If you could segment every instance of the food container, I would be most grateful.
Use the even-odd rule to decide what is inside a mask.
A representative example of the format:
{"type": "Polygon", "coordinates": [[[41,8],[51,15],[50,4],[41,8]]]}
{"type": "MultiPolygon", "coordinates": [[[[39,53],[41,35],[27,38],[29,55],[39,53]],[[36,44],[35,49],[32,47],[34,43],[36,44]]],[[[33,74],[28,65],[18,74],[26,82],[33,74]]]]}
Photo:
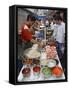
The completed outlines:
{"type": "Polygon", "coordinates": [[[55,59],[57,54],[56,49],[56,47],[55,46],[51,46],[48,45],[44,48],[46,48],[46,51],[47,59],[55,59]]]}
{"type": "Polygon", "coordinates": [[[30,76],[30,72],[31,72],[30,68],[27,67],[23,69],[22,72],[24,78],[29,77],[30,76]]]}
{"type": "Polygon", "coordinates": [[[47,60],[45,49],[42,49],[41,51],[40,62],[41,66],[45,66],[46,64],[46,58],[47,60]]]}
{"type": "Polygon", "coordinates": [[[57,77],[61,77],[63,73],[63,69],[61,67],[57,66],[53,68],[52,71],[53,76],[57,77]]]}
{"type": "Polygon", "coordinates": [[[28,58],[23,60],[22,59],[22,63],[25,65],[32,65],[32,59],[28,58]]]}
{"type": "Polygon", "coordinates": [[[40,52],[38,50],[30,48],[26,49],[24,52],[24,56],[31,59],[38,58],[40,57],[40,52]]]}
{"type": "Polygon", "coordinates": [[[41,77],[40,76],[40,70],[41,70],[40,66],[34,66],[33,69],[33,75],[37,78],[41,77]]]}
{"type": "Polygon", "coordinates": [[[50,68],[46,66],[47,67],[43,67],[42,70],[42,71],[44,78],[48,78],[51,77],[52,73],[51,74],[51,69],[50,68]]]}
{"type": "Polygon", "coordinates": [[[33,64],[36,65],[40,65],[40,60],[38,59],[33,59],[33,64]]]}
{"type": "Polygon", "coordinates": [[[50,68],[52,68],[56,66],[57,64],[56,60],[52,59],[48,59],[50,60],[47,60],[47,66],[50,68]]]}

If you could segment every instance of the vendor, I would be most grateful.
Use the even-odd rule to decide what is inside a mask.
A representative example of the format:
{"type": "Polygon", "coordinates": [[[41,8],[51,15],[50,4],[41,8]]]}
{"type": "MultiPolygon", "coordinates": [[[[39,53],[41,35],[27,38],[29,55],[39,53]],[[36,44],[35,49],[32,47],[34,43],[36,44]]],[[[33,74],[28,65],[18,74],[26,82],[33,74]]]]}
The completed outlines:
{"type": "Polygon", "coordinates": [[[22,30],[21,35],[21,39],[27,41],[31,41],[32,39],[32,35],[31,31],[32,31],[31,27],[34,23],[35,21],[35,17],[31,15],[28,15],[27,18],[27,20],[24,24],[21,29],[22,30]]]}
{"type": "Polygon", "coordinates": [[[34,16],[30,15],[27,16],[27,21],[22,25],[21,30],[21,39],[23,44],[22,45],[23,49],[29,48],[33,45],[31,44],[36,42],[35,41],[32,36],[32,29],[33,31],[32,26],[34,24],[36,19],[35,18],[34,16]]]}

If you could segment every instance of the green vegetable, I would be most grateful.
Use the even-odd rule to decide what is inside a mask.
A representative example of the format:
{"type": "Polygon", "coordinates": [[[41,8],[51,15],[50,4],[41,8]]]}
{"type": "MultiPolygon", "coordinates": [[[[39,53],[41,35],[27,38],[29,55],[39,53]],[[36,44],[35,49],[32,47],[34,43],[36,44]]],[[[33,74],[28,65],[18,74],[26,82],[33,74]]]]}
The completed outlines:
{"type": "Polygon", "coordinates": [[[47,67],[43,67],[42,70],[42,72],[45,76],[47,78],[51,76],[51,69],[47,67]]]}

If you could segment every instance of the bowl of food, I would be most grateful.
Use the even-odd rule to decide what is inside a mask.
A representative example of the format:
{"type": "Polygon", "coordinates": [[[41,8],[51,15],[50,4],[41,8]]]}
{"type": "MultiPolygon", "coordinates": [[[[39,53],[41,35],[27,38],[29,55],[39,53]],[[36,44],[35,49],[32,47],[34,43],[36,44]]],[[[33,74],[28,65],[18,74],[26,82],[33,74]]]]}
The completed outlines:
{"type": "Polygon", "coordinates": [[[29,48],[30,49],[26,49],[24,52],[24,56],[25,56],[31,59],[35,58],[39,58],[40,56],[40,52],[39,51],[35,49],[29,48]]]}
{"type": "Polygon", "coordinates": [[[51,69],[50,68],[46,66],[47,67],[43,67],[42,70],[42,71],[44,78],[48,78],[51,77],[52,73],[51,74],[51,69]]]}
{"type": "Polygon", "coordinates": [[[40,60],[38,59],[33,59],[33,64],[36,65],[40,65],[40,60]]]}
{"type": "Polygon", "coordinates": [[[56,66],[57,64],[56,60],[52,59],[51,59],[47,61],[47,66],[50,68],[52,68],[56,66]]]}
{"type": "Polygon", "coordinates": [[[35,77],[39,78],[40,74],[41,67],[39,66],[34,66],[33,69],[33,73],[35,77]]]}
{"type": "Polygon", "coordinates": [[[30,72],[31,72],[30,68],[27,67],[22,70],[23,77],[29,77],[30,76],[30,72]]]}
{"type": "Polygon", "coordinates": [[[32,59],[28,58],[23,60],[22,59],[22,63],[25,65],[32,65],[32,59]]]}
{"type": "Polygon", "coordinates": [[[61,67],[57,66],[53,68],[52,71],[53,76],[57,77],[61,77],[63,73],[63,69],[61,67]]]}
{"type": "Polygon", "coordinates": [[[46,52],[48,60],[49,59],[55,59],[57,54],[56,49],[56,47],[54,46],[50,46],[48,45],[44,48],[46,48],[46,52]]]}

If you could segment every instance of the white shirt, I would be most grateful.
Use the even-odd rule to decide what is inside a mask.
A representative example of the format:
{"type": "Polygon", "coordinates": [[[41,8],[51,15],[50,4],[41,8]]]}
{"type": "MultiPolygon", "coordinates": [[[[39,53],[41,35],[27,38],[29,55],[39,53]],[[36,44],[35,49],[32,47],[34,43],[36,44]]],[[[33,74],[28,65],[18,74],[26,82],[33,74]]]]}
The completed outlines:
{"type": "Polygon", "coordinates": [[[56,39],[56,37],[58,26],[57,24],[53,24],[53,27],[52,27],[54,31],[53,32],[53,38],[56,39]]]}
{"type": "Polygon", "coordinates": [[[65,34],[65,23],[64,22],[60,23],[62,24],[64,30],[63,30],[65,34]]]}
{"type": "Polygon", "coordinates": [[[64,41],[65,28],[65,23],[62,22],[61,25],[58,25],[56,36],[56,41],[60,42],[58,43],[63,43],[64,41]]]}
{"type": "Polygon", "coordinates": [[[53,29],[53,25],[54,25],[52,21],[50,25],[51,29],[53,29]]]}

